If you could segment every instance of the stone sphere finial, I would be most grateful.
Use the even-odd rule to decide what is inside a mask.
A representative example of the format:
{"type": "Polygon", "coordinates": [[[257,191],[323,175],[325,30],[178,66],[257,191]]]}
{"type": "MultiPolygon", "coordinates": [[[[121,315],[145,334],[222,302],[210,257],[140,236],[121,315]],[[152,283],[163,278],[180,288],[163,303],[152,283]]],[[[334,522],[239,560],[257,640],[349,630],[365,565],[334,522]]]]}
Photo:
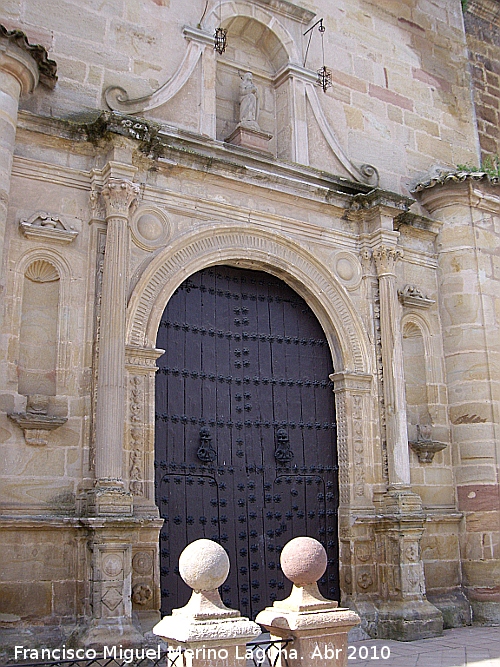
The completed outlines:
{"type": "Polygon", "coordinates": [[[225,582],[229,573],[230,565],[229,557],[223,547],[211,540],[205,539],[199,539],[189,544],[182,552],[179,558],[179,569],[180,575],[184,582],[196,592],[205,591],[211,591],[215,590],[225,582]]]}
{"type": "Polygon", "coordinates": [[[286,577],[297,586],[307,586],[315,583],[322,577],[326,570],[327,566],[327,554],[320,542],[313,538],[307,537],[296,537],[286,544],[282,551],[280,560],[282,570],[286,577]]]}

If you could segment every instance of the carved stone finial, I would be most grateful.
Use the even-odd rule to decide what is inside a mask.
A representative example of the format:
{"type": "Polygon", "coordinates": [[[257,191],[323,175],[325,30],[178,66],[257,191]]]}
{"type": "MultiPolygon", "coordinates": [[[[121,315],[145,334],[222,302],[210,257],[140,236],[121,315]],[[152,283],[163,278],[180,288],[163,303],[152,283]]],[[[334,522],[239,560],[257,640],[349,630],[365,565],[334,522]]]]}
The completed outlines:
{"type": "Polygon", "coordinates": [[[127,217],[130,209],[137,202],[140,192],[139,186],[126,179],[110,179],[103,188],[101,193],[105,203],[106,211],[106,218],[116,216],[122,216],[127,217]]]}
{"type": "Polygon", "coordinates": [[[383,244],[374,249],[373,254],[373,258],[375,262],[377,273],[379,277],[388,274],[394,274],[396,262],[403,257],[403,251],[396,247],[384,245],[383,244]]]}

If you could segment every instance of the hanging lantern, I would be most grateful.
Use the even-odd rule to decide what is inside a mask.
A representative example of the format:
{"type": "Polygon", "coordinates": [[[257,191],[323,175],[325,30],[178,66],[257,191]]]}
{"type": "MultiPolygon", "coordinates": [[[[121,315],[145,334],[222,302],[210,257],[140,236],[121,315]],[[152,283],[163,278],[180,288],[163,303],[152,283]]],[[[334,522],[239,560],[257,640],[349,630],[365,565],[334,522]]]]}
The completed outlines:
{"type": "Polygon", "coordinates": [[[320,32],[322,41],[322,51],[323,65],[317,72],[318,77],[315,83],[326,93],[328,88],[332,87],[332,71],[326,67],[325,62],[324,35],[326,29],[323,23],[323,19],[321,18],[310,28],[304,33],[304,36],[310,34],[306,50],[304,61],[304,67],[306,66],[307,58],[314,28],[318,25],[318,31],[320,32]]]}
{"type": "Polygon", "coordinates": [[[227,30],[221,27],[217,27],[215,31],[214,36],[214,48],[221,56],[225,52],[227,43],[227,30]]]}
{"type": "Polygon", "coordinates": [[[325,94],[328,88],[332,87],[332,73],[330,69],[329,69],[324,65],[317,71],[318,77],[315,84],[322,88],[325,94]]]}

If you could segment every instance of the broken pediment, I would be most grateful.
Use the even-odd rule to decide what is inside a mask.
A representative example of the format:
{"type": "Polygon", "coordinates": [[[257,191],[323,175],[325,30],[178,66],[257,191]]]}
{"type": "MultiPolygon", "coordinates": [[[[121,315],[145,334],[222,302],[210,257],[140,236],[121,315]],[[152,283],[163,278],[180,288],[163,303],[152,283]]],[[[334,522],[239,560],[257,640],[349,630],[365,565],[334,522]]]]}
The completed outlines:
{"type": "Polygon", "coordinates": [[[23,234],[28,238],[39,240],[43,239],[65,244],[72,242],[79,232],[75,229],[74,225],[70,225],[66,222],[58,215],[42,211],[38,211],[27,219],[21,219],[19,223],[20,228],[23,234]]]}

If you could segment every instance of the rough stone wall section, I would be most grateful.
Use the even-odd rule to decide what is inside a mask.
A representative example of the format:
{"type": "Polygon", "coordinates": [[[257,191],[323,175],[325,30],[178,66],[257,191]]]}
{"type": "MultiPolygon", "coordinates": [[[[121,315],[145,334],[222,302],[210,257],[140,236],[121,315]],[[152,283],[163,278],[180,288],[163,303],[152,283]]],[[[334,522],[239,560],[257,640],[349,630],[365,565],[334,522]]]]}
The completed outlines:
{"type": "Polygon", "coordinates": [[[500,154],[500,135],[498,130],[500,102],[500,3],[496,0],[472,0],[469,4],[464,16],[467,40],[469,50],[479,137],[482,159],[500,154]]]}

